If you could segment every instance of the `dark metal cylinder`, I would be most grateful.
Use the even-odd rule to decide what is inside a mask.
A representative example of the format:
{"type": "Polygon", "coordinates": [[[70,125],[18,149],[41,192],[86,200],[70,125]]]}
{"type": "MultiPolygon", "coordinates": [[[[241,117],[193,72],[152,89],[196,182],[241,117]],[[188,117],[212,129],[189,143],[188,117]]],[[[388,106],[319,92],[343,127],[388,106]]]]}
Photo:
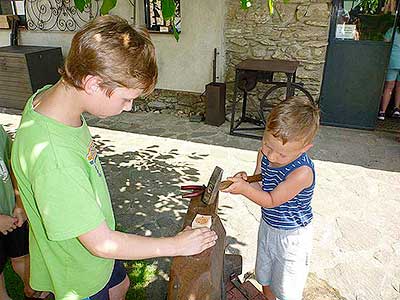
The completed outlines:
{"type": "Polygon", "coordinates": [[[219,126],[224,123],[225,119],[225,109],[226,87],[226,83],[209,83],[206,87],[206,97],[207,101],[206,106],[206,112],[205,123],[210,125],[219,126]]]}

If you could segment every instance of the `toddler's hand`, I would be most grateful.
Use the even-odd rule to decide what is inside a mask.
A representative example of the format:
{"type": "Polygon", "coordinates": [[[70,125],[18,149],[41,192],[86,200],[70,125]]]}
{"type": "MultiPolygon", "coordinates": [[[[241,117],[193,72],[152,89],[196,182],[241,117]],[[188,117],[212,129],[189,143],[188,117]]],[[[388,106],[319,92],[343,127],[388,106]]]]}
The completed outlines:
{"type": "Polygon", "coordinates": [[[205,250],[215,245],[216,241],[218,237],[215,232],[206,227],[196,229],[192,229],[189,227],[187,227],[176,236],[175,236],[178,254],[177,255],[187,256],[190,255],[194,255],[200,253],[205,250]]]}
{"type": "Polygon", "coordinates": [[[22,208],[16,207],[13,212],[13,216],[16,220],[15,224],[17,227],[21,227],[27,219],[27,217],[24,209],[22,208]]]}
{"type": "Polygon", "coordinates": [[[243,171],[237,173],[232,177],[228,177],[227,180],[221,182],[220,187],[219,185],[219,190],[223,192],[230,192],[229,186],[230,187],[233,183],[234,181],[230,179],[233,178],[243,179],[245,182],[247,179],[247,173],[243,171]]]}
{"type": "MultiPolygon", "coordinates": [[[[227,192],[233,194],[243,194],[244,190],[249,187],[249,183],[242,177],[241,176],[235,177],[237,176],[234,177],[228,177],[227,180],[229,180],[233,182],[229,187],[223,190],[223,192],[227,192]]],[[[246,177],[247,180],[247,175],[245,175],[246,177]]]]}
{"type": "Polygon", "coordinates": [[[7,233],[12,231],[17,228],[16,227],[15,223],[17,219],[6,215],[0,215],[0,232],[5,235],[9,234],[7,233]]]}
{"type": "Polygon", "coordinates": [[[247,173],[244,171],[243,171],[236,173],[233,177],[237,178],[241,178],[246,181],[247,179],[247,173]]]}

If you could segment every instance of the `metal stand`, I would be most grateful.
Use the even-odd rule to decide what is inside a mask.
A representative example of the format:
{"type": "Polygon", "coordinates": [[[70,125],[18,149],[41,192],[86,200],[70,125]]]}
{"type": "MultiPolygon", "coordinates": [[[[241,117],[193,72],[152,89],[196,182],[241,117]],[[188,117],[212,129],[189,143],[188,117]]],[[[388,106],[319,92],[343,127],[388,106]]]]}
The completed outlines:
{"type": "Polygon", "coordinates": [[[248,92],[255,88],[258,82],[269,84],[282,84],[282,81],[274,81],[273,78],[274,73],[283,73],[287,76],[286,87],[286,99],[293,93],[292,85],[295,85],[296,76],[296,72],[299,62],[286,60],[265,60],[247,59],[236,66],[236,72],[231,117],[230,135],[236,135],[260,139],[260,136],[251,133],[248,131],[260,130],[264,130],[265,126],[264,118],[262,109],[258,111],[258,118],[251,117],[246,114],[247,106],[247,100],[248,92]],[[235,123],[236,106],[239,101],[238,96],[238,88],[243,92],[243,98],[242,111],[239,120],[235,123]],[[241,127],[242,123],[249,123],[257,127],[241,127]]]}

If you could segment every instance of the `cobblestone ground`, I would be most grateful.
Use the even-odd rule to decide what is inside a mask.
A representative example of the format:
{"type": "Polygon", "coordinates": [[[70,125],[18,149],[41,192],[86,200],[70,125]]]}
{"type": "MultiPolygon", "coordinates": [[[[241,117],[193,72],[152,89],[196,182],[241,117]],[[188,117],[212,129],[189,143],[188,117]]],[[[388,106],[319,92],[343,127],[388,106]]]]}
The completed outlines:
{"type": "MultiPolygon", "coordinates": [[[[315,141],[315,145],[311,152],[317,171],[317,186],[313,202],[315,234],[311,270],[304,298],[310,300],[346,299],[351,300],[400,300],[400,144],[393,134],[323,127],[315,141]]],[[[163,114],[145,113],[125,113],[120,116],[102,120],[86,116],[97,144],[108,180],[117,221],[124,230],[145,235],[162,236],[173,235],[179,231],[188,203],[180,197],[179,185],[191,183],[207,183],[213,169],[217,165],[223,168],[226,176],[241,170],[253,172],[259,140],[230,136],[227,122],[220,127],[209,126],[202,123],[192,123],[185,119],[163,114]]],[[[251,274],[254,269],[257,228],[260,216],[259,208],[242,197],[222,194],[220,198],[219,213],[227,232],[227,252],[241,254],[243,258],[243,272],[251,274]]],[[[170,259],[164,258],[151,261],[158,269],[158,274],[147,288],[148,299],[165,299],[170,259]]],[[[19,123],[19,117],[13,110],[5,110],[0,115],[1,122],[11,134],[19,123]]]]}

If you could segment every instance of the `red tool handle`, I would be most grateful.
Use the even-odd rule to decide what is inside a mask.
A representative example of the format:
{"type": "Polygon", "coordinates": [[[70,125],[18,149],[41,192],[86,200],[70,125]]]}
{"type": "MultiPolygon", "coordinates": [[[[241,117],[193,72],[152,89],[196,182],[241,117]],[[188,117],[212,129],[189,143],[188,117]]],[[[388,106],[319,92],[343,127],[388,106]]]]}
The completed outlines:
{"type": "Polygon", "coordinates": [[[184,185],[186,186],[181,186],[181,188],[179,189],[184,190],[204,190],[206,187],[203,185],[184,185]]]}

